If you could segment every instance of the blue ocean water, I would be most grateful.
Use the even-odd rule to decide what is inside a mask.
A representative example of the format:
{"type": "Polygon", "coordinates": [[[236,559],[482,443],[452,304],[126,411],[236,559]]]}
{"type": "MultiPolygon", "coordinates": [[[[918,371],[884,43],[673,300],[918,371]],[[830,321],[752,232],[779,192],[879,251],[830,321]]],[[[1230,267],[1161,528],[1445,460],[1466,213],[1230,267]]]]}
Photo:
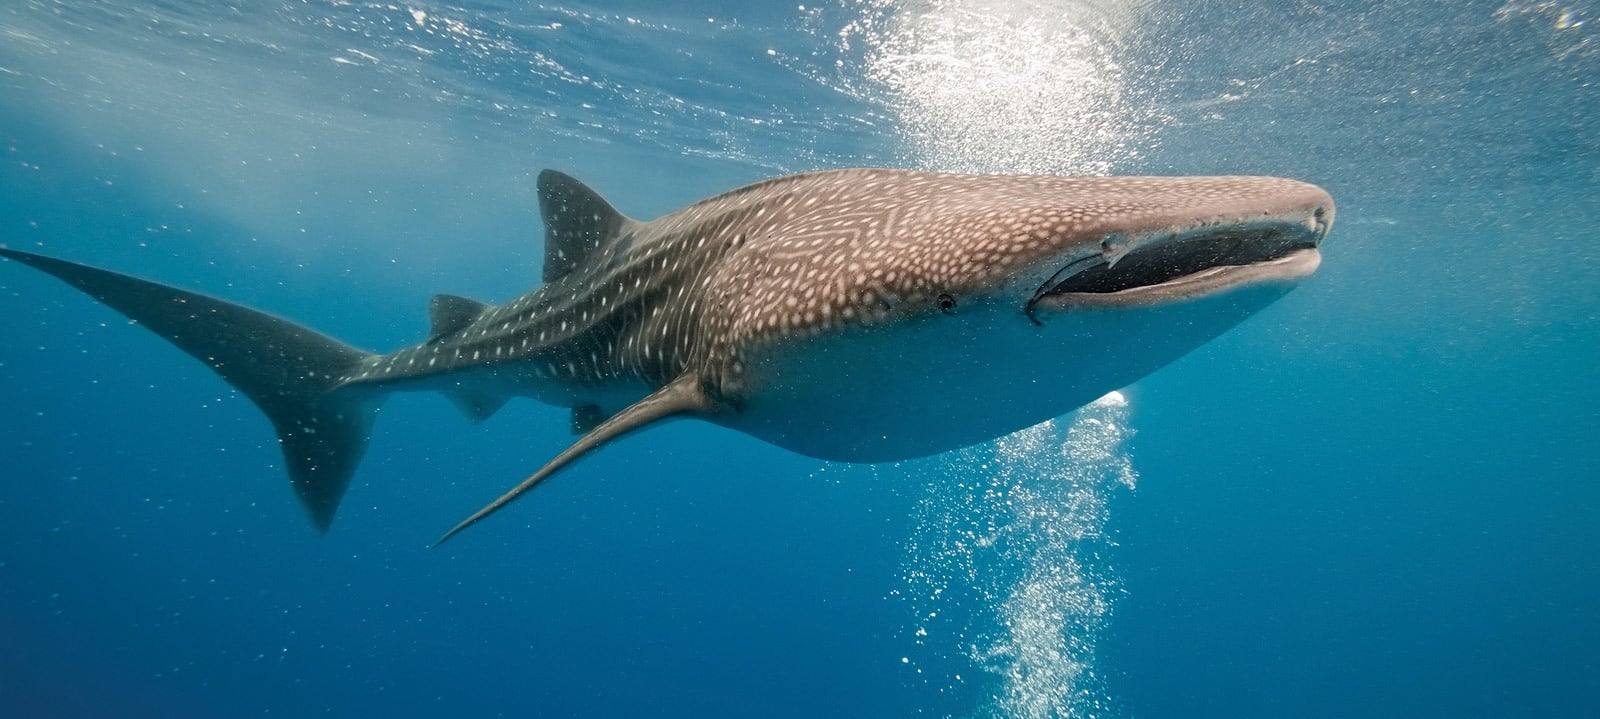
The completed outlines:
{"type": "Polygon", "coordinates": [[[1319,273],[1282,301],[1170,367],[1079,412],[989,445],[919,461],[869,467],[816,463],[717,428],[683,422],[627,439],[440,549],[426,543],[566,445],[566,413],[522,400],[475,427],[437,396],[398,396],[383,407],[373,444],[329,535],[317,536],[295,504],[268,421],[209,370],[59,282],[9,262],[0,273],[0,716],[453,716],[1593,716],[1600,713],[1600,382],[1600,230],[1600,6],[1590,0],[1282,3],[831,0],[820,5],[607,3],[151,2],[20,0],[0,10],[0,242],[156,279],[282,314],[364,347],[392,348],[424,336],[428,298],[439,291],[501,301],[529,289],[543,255],[532,179],[546,166],[577,174],[631,215],[649,218],[724,189],[785,172],[863,164],[995,172],[1285,175],[1322,184],[1340,204],[1319,273]]]}

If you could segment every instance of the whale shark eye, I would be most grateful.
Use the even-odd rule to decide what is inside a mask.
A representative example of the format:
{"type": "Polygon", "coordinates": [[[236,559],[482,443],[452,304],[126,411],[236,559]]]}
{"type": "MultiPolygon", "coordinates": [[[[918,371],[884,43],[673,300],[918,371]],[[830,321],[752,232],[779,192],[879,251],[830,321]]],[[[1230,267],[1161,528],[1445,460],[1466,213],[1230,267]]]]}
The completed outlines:
{"type": "Polygon", "coordinates": [[[955,299],[948,293],[941,293],[937,298],[938,305],[942,311],[947,313],[951,312],[955,309],[956,305],[955,299]]]}

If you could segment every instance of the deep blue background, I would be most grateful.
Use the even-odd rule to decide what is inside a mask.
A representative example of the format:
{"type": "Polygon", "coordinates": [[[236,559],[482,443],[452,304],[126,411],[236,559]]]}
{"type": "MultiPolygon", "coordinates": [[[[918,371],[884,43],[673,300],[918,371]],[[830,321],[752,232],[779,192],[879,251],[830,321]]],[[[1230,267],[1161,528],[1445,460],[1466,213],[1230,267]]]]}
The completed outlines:
{"type": "MultiPolygon", "coordinates": [[[[860,31],[956,13],[958,27],[1044,27],[1090,16],[1119,64],[1124,142],[1090,152],[1123,173],[1272,173],[1321,183],[1340,207],[1315,280],[1246,324],[1129,390],[1137,490],[1108,488],[1110,549],[1093,557],[1114,609],[1092,640],[1096,680],[1071,713],[1137,716],[1591,716],[1600,711],[1600,449],[1600,245],[1600,10],[1592,3],[1459,3],[1315,3],[1243,11],[1215,3],[1086,4],[874,3],[669,11],[638,2],[615,7],[247,5],[26,2],[0,11],[0,242],[151,277],[277,312],[369,348],[391,348],[421,337],[432,292],[505,300],[529,288],[541,255],[531,178],[547,165],[578,173],[633,216],[651,217],[713,192],[782,172],[850,165],[947,166],[927,110],[879,72],[896,41],[860,31]]],[[[393,398],[331,534],[316,537],[293,502],[266,419],[202,366],[51,279],[5,262],[0,277],[0,713],[9,716],[603,715],[930,716],[1017,713],[992,666],[971,658],[996,607],[954,606],[969,626],[920,638],[911,583],[929,497],[951,497],[962,466],[826,467],[719,429],[683,423],[628,439],[438,551],[425,543],[565,446],[565,414],[524,401],[473,427],[436,396],[393,398]]],[[[1081,156],[1086,138],[1011,138],[1041,155],[1081,156]]],[[[992,127],[1040,126],[1049,118],[994,117],[992,127]]],[[[1001,108],[976,92],[967,113],[1001,108]]]]}

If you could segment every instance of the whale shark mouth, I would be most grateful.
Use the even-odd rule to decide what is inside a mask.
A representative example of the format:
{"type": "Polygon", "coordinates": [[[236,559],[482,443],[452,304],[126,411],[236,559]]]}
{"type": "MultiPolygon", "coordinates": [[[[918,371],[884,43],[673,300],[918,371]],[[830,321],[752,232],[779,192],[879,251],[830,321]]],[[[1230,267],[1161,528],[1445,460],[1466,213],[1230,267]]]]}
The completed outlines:
{"type": "Polygon", "coordinates": [[[1039,310],[1059,312],[1078,308],[1145,306],[1200,297],[1244,286],[1267,283],[1292,284],[1314,272],[1321,260],[1317,247],[1327,227],[1319,222],[1312,226],[1300,224],[1173,235],[1142,243],[1119,257],[1109,250],[1076,260],[1061,269],[1038,289],[1025,308],[1031,318],[1039,310]]]}

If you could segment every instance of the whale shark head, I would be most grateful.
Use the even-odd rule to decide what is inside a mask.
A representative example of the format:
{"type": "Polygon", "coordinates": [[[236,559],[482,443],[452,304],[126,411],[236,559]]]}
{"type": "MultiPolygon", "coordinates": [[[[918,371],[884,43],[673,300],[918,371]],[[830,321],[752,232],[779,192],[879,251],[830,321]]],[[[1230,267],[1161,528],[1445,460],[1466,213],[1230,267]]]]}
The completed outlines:
{"type": "Polygon", "coordinates": [[[1334,217],[1330,195],[1312,184],[1272,177],[1005,177],[881,172],[870,177],[829,176],[832,186],[804,188],[827,211],[789,214],[726,259],[720,279],[727,339],[718,387],[739,412],[715,415],[712,420],[806,455],[845,461],[882,461],[929,455],[1009,433],[1065,413],[1169,363],[1271,303],[1317,269],[1318,248],[1334,217]]]}

